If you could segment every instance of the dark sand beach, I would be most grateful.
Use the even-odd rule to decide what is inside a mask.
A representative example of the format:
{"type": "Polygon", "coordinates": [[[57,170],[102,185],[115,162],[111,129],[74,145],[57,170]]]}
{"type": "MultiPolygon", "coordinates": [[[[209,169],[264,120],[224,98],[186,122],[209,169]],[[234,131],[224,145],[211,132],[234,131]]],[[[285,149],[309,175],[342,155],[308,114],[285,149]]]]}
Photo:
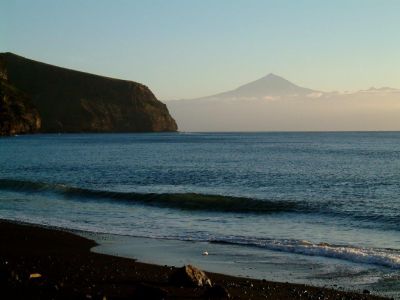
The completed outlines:
{"type": "Polygon", "coordinates": [[[185,287],[170,283],[170,276],[177,268],[140,263],[134,260],[93,253],[89,250],[96,245],[93,241],[81,237],[69,232],[35,226],[4,221],[0,221],[0,234],[2,241],[0,245],[0,271],[1,299],[218,299],[217,295],[223,290],[229,293],[230,299],[385,299],[367,293],[361,294],[288,283],[269,282],[264,280],[253,280],[211,273],[207,273],[213,284],[218,286],[217,291],[211,292],[209,287],[185,287]]]}

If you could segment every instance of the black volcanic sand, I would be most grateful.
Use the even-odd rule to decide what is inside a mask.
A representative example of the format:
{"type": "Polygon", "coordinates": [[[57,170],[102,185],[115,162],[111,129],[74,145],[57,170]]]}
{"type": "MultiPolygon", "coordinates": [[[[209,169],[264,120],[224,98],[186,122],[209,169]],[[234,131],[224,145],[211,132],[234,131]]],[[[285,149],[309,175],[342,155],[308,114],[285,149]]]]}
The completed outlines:
{"type": "MultiPolygon", "coordinates": [[[[207,288],[193,288],[174,286],[169,283],[169,276],[176,268],[140,263],[130,259],[121,258],[89,252],[91,248],[96,245],[93,241],[80,237],[68,232],[29,225],[0,221],[0,299],[163,299],[208,299],[207,288]],[[35,273],[41,274],[40,278],[28,278],[35,273]]],[[[295,284],[270,282],[262,280],[252,280],[211,273],[206,273],[213,283],[224,287],[229,293],[231,299],[384,299],[368,294],[360,294],[295,284]]]]}

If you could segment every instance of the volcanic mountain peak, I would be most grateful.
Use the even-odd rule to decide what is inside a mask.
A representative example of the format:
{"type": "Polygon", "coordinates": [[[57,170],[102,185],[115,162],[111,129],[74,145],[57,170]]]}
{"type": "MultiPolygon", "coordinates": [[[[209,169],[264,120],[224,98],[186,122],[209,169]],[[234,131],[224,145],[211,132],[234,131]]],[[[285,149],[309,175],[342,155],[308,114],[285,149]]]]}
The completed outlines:
{"type": "Polygon", "coordinates": [[[271,73],[259,79],[241,86],[231,91],[226,92],[216,95],[218,97],[228,98],[232,97],[236,98],[247,97],[253,97],[276,96],[301,96],[310,94],[316,92],[316,91],[306,88],[301,87],[277,75],[271,73]]]}

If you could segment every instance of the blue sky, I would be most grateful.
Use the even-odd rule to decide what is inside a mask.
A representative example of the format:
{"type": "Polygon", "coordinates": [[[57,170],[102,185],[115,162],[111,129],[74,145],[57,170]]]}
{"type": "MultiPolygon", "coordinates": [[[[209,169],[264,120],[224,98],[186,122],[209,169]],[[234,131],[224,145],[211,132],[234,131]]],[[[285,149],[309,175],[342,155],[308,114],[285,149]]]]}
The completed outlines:
{"type": "Polygon", "coordinates": [[[141,82],[149,86],[160,100],[199,97],[231,89],[272,72],[303,86],[327,91],[338,90],[353,90],[384,86],[400,87],[400,0],[337,0],[333,1],[311,0],[279,0],[271,1],[241,0],[163,1],[159,0],[133,1],[70,0],[66,1],[48,0],[23,1],[17,0],[2,0],[0,4],[0,52],[9,51],[31,58],[49,63],[99,74],[141,82]]]}

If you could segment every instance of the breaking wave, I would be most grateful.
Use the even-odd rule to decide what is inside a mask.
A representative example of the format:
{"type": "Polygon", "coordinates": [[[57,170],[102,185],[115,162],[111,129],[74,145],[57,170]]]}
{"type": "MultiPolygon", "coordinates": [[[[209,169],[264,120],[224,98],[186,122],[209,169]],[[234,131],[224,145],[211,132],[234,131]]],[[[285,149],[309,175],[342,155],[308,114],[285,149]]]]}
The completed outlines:
{"type": "Polygon", "coordinates": [[[305,240],[287,240],[265,239],[254,239],[246,237],[242,238],[234,237],[227,237],[210,241],[216,243],[261,247],[268,250],[286,252],[305,255],[333,258],[359,263],[378,265],[398,269],[400,269],[400,250],[390,249],[364,248],[345,245],[333,245],[326,243],[320,243],[316,244],[305,240]]]}
{"type": "Polygon", "coordinates": [[[277,201],[265,200],[242,197],[238,197],[192,193],[149,193],[119,192],[79,188],[58,184],[52,184],[39,182],[5,179],[0,179],[0,189],[22,192],[34,192],[41,193],[48,192],[58,194],[67,197],[81,199],[93,199],[130,202],[150,206],[188,210],[229,212],[246,213],[256,213],[260,214],[284,212],[308,212],[313,210],[309,204],[292,201],[277,201]]]}

